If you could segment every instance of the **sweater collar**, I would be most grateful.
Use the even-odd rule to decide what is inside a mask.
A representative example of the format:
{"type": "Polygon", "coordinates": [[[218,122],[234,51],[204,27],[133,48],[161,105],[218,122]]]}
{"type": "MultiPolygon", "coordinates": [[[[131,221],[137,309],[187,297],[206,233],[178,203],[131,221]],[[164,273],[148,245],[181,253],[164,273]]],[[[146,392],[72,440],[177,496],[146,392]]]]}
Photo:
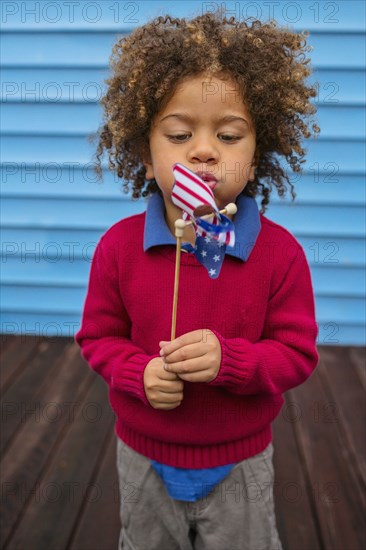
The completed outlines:
{"type": "MultiPolygon", "coordinates": [[[[237,198],[236,202],[238,210],[233,220],[235,229],[236,242],[234,247],[226,247],[226,254],[236,257],[243,261],[247,261],[258,237],[261,227],[260,216],[257,204],[254,198],[240,194],[237,198]]],[[[165,210],[163,198],[158,193],[154,193],[149,198],[146,211],[144,234],[144,252],[155,246],[164,245],[176,245],[176,239],[170,232],[165,220],[165,210]]]]}

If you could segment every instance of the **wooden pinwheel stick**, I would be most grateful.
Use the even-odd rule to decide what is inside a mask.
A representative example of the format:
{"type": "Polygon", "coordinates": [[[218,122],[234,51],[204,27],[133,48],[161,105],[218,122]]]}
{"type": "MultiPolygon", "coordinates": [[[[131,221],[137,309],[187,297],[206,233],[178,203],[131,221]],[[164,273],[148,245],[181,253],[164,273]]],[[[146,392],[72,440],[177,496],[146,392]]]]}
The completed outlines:
{"type": "Polygon", "coordinates": [[[176,251],[175,273],[174,288],[173,308],[172,317],[171,336],[171,340],[175,340],[176,325],[177,307],[178,297],[179,281],[180,265],[181,249],[181,245],[184,229],[188,223],[182,219],[178,219],[175,223],[175,236],[177,240],[176,251]]]}
{"type": "MultiPolygon", "coordinates": [[[[171,340],[174,340],[176,335],[176,327],[177,309],[178,299],[179,281],[180,267],[181,247],[181,243],[185,227],[192,224],[193,220],[185,221],[182,219],[178,219],[175,223],[175,236],[177,240],[176,252],[175,273],[174,287],[173,308],[172,316],[171,335],[171,340]]],[[[235,203],[229,203],[226,208],[220,211],[221,215],[222,214],[234,215],[237,211],[237,207],[235,203]]],[[[202,217],[203,219],[207,219],[213,215],[211,214],[202,217]]]]}

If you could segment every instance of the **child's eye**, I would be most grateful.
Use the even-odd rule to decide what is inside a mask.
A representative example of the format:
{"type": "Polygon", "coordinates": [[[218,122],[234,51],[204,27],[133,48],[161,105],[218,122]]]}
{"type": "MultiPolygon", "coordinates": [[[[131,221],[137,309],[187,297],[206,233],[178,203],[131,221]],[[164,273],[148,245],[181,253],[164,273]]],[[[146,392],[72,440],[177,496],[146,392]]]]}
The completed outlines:
{"type": "Polygon", "coordinates": [[[223,134],[219,136],[221,140],[226,141],[236,141],[240,139],[241,139],[240,136],[229,135],[227,134],[223,134]]]}
{"type": "Polygon", "coordinates": [[[177,142],[183,142],[187,140],[190,136],[189,134],[178,134],[176,135],[168,135],[167,137],[171,140],[177,142]]]}

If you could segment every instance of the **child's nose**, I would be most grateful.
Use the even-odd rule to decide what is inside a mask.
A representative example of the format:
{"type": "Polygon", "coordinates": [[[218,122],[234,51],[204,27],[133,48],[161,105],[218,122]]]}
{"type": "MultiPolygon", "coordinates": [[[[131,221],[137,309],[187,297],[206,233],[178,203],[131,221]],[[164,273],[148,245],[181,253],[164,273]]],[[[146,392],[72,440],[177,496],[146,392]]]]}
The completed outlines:
{"type": "Polygon", "coordinates": [[[207,164],[211,163],[212,164],[218,161],[218,156],[219,154],[217,149],[214,145],[209,139],[202,139],[193,143],[191,148],[189,152],[189,160],[194,163],[194,162],[198,162],[207,164]]]}

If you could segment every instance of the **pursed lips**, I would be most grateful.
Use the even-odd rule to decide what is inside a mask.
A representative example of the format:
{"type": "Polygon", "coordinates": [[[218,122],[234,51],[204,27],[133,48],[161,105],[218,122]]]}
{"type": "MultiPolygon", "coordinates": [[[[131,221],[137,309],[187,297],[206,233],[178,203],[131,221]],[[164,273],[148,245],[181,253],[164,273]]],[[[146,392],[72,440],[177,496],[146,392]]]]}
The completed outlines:
{"type": "Polygon", "coordinates": [[[214,189],[217,184],[218,183],[216,178],[212,173],[199,171],[200,172],[196,172],[196,175],[200,177],[211,189],[214,189]]]}

